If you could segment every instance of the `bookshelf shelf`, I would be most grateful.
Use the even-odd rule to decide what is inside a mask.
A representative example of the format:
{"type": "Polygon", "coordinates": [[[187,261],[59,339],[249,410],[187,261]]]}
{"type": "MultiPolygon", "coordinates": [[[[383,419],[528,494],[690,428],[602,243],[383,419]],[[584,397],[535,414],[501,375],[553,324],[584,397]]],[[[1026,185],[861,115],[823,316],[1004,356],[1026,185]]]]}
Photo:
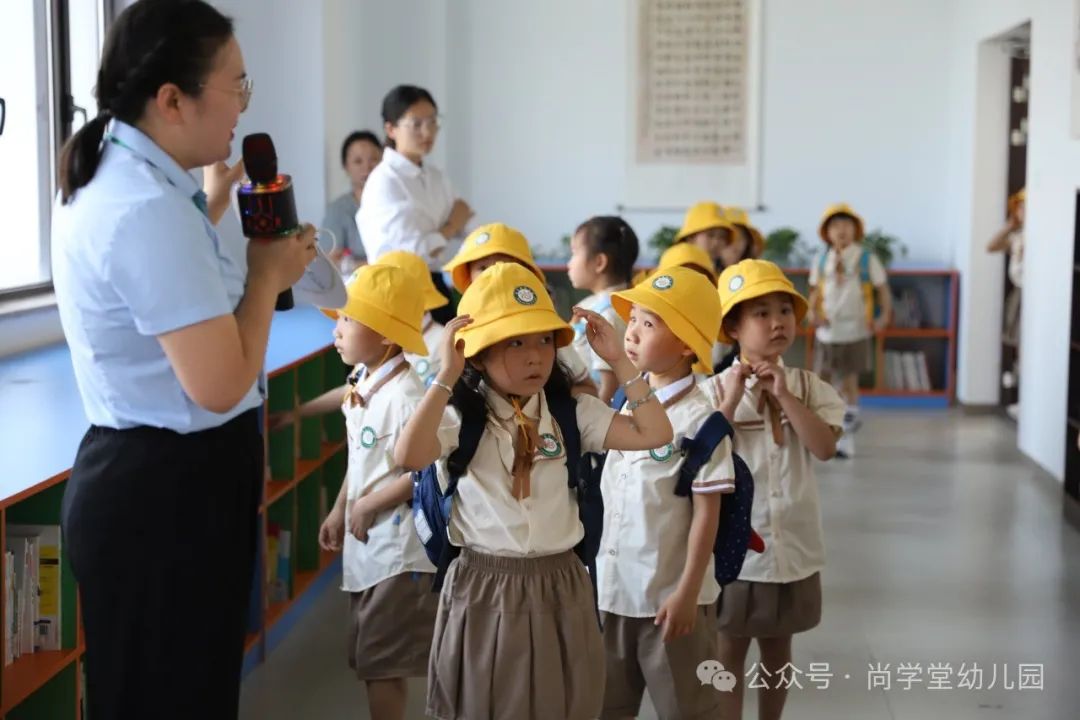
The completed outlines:
{"type": "MultiPolygon", "coordinates": [[[[251,612],[244,644],[246,673],[259,664],[271,650],[270,629],[279,637],[288,632],[292,624],[281,620],[305,612],[304,589],[317,590],[327,585],[341,568],[335,554],[320,551],[317,538],[323,496],[335,497],[345,474],[345,428],[341,414],[331,414],[322,419],[304,420],[290,428],[266,433],[267,467],[278,472],[265,486],[260,510],[259,579],[252,588],[251,612]],[[271,604],[266,570],[269,526],[273,523],[291,531],[291,560],[286,569],[287,600],[271,604]]],[[[4,472],[0,474],[0,535],[14,524],[59,525],[63,493],[77,447],[89,423],[83,413],[67,347],[63,344],[0,360],[0,457],[4,457],[4,472]]],[[[81,718],[83,644],[78,619],[77,588],[61,543],[61,646],[71,649],[22,655],[0,673],[0,717],[81,718]]],[[[274,316],[266,364],[270,380],[264,416],[294,408],[299,404],[343,383],[348,371],[331,345],[333,322],[314,309],[301,307],[274,316]]],[[[4,603],[0,602],[0,626],[4,626],[4,603]]]]}
{"type": "Polygon", "coordinates": [[[83,648],[79,647],[67,650],[42,652],[22,656],[3,670],[2,689],[3,698],[0,702],[0,711],[5,715],[42,687],[63,670],[74,663],[83,654],[83,648]]]}

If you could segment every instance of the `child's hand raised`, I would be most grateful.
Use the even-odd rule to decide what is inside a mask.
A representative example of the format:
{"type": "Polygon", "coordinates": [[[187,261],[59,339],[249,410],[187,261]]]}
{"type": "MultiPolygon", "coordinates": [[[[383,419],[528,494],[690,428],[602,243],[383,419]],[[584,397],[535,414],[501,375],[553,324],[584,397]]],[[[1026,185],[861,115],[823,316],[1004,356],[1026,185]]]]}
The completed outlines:
{"type": "Polygon", "coordinates": [[[763,361],[753,365],[753,372],[764,382],[770,383],[767,389],[779,400],[783,399],[790,393],[786,383],[786,375],[783,369],[775,363],[763,361]]]}
{"type": "Polygon", "coordinates": [[[573,307],[573,319],[583,319],[586,324],[586,336],[590,345],[600,358],[611,365],[624,356],[622,340],[615,329],[602,315],[580,307],[573,307]]]}
{"type": "Polygon", "coordinates": [[[464,353],[464,340],[457,338],[457,332],[473,322],[472,318],[467,315],[461,315],[454,318],[445,326],[440,351],[441,364],[440,371],[436,379],[440,382],[452,387],[462,375],[466,361],[464,353]]]}

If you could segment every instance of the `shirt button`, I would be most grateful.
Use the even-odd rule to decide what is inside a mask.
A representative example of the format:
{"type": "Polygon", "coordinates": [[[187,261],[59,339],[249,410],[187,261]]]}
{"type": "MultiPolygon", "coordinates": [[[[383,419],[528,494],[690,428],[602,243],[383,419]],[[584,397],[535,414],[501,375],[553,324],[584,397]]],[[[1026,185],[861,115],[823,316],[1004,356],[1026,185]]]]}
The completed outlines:
{"type": "Polygon", "coordinates": [[[612,549],[608,551],[608,553],[610,556],[614,556],[616,553],[617,552],[613,549],[612,549]]]}

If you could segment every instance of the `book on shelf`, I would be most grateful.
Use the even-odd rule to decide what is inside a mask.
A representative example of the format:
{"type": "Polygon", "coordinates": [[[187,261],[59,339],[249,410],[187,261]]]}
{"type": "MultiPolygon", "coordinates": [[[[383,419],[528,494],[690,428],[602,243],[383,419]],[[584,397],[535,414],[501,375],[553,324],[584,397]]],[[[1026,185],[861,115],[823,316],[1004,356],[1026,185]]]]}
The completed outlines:
{"type": "Polygon", "coordinates": [[[6,587],[5,606],[9,608],[8,647],[12,661],[20,656],[36,652],[60,650],[61,604],[61,533],[59,525],[27,525],[13,524],[6,527],[6,547],[9,564],[5,579],[6,587]]]}
{"type": "Polygon", "coordinates": [[[924,327],[924,322],[918,292],[913,288],[906,288],[893,295],[893,308],[892,327],[909,329],[924,327]]]}
{"type": "Polygon", "coordinates": [[[900,390],[924,392],[933,391],[926,352],[906,352],[887,350],[885,354],[885,360],[886,386],[892,390],[900,390]]]}

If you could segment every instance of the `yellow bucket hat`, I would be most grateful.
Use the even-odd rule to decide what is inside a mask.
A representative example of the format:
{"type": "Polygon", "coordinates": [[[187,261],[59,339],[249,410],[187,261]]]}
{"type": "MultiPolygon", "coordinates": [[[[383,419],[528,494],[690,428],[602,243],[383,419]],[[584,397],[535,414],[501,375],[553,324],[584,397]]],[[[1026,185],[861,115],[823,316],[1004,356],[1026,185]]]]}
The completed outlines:
{"type": "Polygon", "coordinates": [[[495,254],[504,254],[514,258],[526,266],[543,282],[545,278],[543,273],[535,263],[527,240],[521,232],[502,223],[494,223],[479,227],[467,236],[462,247],[452,260],[442,270],[451,273],[454,288],[463,293],[471,284],[469,264],[476,261],[495,254]]]}
{"type": "Polygon", "coordinates": [[[735,206],[728,206],[724,208],[726,218],[727,218],[731,224],[745,228],[751,236],[752,248],[752,256],[759,257],[762,253],[764,249],[765,239],[761,231],[750,223],[748,213],[742,208],[735,206]]]}
{"type": "Polygon", "coordinates": [[[389,252],[381,256],[375,264],[396,267],[407,272],[411,277],[412,282],[418,283],[423,299],[423,308],[425,312],[449,305],[449,300],[438,291],[432,280],[427,264],[417,254],[401,250],[389,252]]]}
{"type": "Polygon", "coordinates": [[[718,284],[719,297],[721,306],[721,325],[718,337],[720,341],[729,344],[735,342],[724,332],[722,323],[734,307],[741,303],[776,292],[786,293],[793,297],[797,325],[801,324],[808,311],[808,302],[795,288],[791,281],[778,266],[771,262],[762,260],[748,259],[726,268],[721,274],[718,284]]]}
{"type": "Polygon", "coordinates": [[[636,304],[659,316],[674,334],[694,352],[696,359],[693,365],[693,371],[711,374],[712,349],[720,327],[720,302],[713,284],[699,272],[688,267],[676,266],[657,271],[649,280],[629,290],[612,293],[611,298],[612,307],[624,321],[628,321],[632,305],[636,304]]]}
{"type": "Polygon", "coordinates": [[[355,271],[346,285],[347,299],[346,305],[339,309],[322,309],[323,313],[334,320],[342,315],[366,326],[411,353],[425,356],[429,354],[420,329],[424,313],[422,296],[413,289],[413,278],[405,271],[394,266],[376,264],[360,267],[355,271]]]}
{"type": "Polygon", "coordinates": [[[714,263],[706,251],[696,245],[688,243],[678,243],[670,247],[661,255],[657,267],[657,272],[676,267],[689,267],[698,268],[706,274],[714,285],[718,279],[714,263]]]}
{"type": "Polygon", "coordinates": [[[725,216],[723,209],[720,205],[714,202],[699,202],[688,209],[682,226],[675,238],[676,243],[680,242],[688,237],[703,231],[718,227],[733,231],[734,227],[725,216]]]}
{"type": "Polygon", "coordinates": [[[473,322],[458,331],[457,337],[465,342],[464,354],[468,358],[501,341],[514,337],[535,333],[554,331],[556,347],[564,347],[572,342],[575,332],[556,312],[552,301],[543,283],[536,274],[516,263],[499,263],[484,271],[478,279],[463,294],[458,307],[458,315],[469,315],[473,322]]]}
{"type": "Polygon", "coordinates": [[[852,207],[845,203],[836,203],[828,207],[822,216],[819,228],[819,235],[824,242],[829,243],[826,231],[827,226],[830,220],[839,215],[845,215],[850,217],[856,222],[856,242],[861,241],[865,235],[863,219],[854,211],[852,207]]]}

